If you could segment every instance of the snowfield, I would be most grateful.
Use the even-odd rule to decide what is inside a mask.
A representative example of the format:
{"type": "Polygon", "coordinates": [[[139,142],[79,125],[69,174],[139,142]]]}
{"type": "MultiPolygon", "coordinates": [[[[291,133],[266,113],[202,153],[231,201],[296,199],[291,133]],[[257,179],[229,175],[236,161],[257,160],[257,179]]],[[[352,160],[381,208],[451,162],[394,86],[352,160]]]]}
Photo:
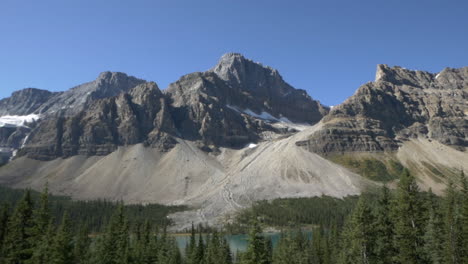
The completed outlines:
{"type": "Polygon", "coordinates": [[[14,127],[27,126],[24,124],[29,123],[40,119],[40,116],[35,114],[29,114],[31,115],[26,115],[22,116],[14,115],[1,116],[0,119],[0,127],[14,127]]]}

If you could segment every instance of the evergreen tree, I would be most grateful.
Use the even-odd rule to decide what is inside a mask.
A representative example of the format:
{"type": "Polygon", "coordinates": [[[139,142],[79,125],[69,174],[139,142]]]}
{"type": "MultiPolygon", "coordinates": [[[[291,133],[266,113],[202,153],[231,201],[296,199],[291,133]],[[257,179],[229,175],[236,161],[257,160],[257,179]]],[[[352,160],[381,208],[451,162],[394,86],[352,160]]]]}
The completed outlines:
{"type": "Polygon", "coordinates": [[[399,182],[398,185],[396,198],[394,206],[395,224],[395,246],[397,251],[396,258],[397,263],[410,264],[424,263],[423,256],[423,238],[425,222],[424,219],[424,211],[418,187],[414,178],[407,169],[404,169],[399,182]]]}
{"type": "Polygon", "coordinates": [[[54,245],[55,233],[54,226],[52,222],[50,222],[47,229],[46,233],[39,239],[34,248],[34,250],[30,263],[39,264],[47,264],[52,263],[53,257],[52,255],[54,251],[54,245]]]}
{"type": "Polygon", "coordinates": [[[273,263],[276,264],[287,264],[292,263],[290,256],[290,246],[292,242],[289,235],[282,233],[280,237],[279,241],[273,255],[273,263]]]}
{"type": "Polygon", "coordinates": [[[445,218],[445,262],[453,264],[460,263],[461,259],[461,247],[460,243],[461,227],[461,221],[459,213],[457,193],[453,184],[450,180],[449,182],[446,191],[444,208],[445,218]]]}
{"type": "Polygon", "coordinates": [[[226,239],[221,239],[221,247],[222,253],[221,258],[219,264],[232,264],[233,262],[233,260],[230,248],[228,243],[226,239]]]}
{"type": "Polygon", "coordinates": [[[83,223],[79,228],[78,232],[75,237],[74,247],[73,251],[74,263],[79,264],[83,264],[88,263],[89,255],[89,249],[91,242],[89,236],[89,229],[83,223]]]}
{"type": "Polygon", "coordinates": [[[34,211],[34,217],[35,227],[33,231],[34,233],[33,235],[39,239],[36,240],[40,241],[40,238],[44,235],[45,235],[48,230],[50,222],[51,222],[51,214],[49,206],[49,198],[48,185],[46,184],[42,193],[41,194],[39,203],[39,207],[35,210],[34,211]]]}
{"type": "Polygon", "coordinates": [[[3,248],[4,241],[6,234],[7,230],[7,226],[9,218],[9,205],[4,203],[0,209],[0,262],[1,264],[1,259],[3,248]]]}
{"type": "Polygon", "coordinates": [[[118,208],[116,212],[112,217],[105,233],[99,242],[98,251],[95,257],[98,263],[103,264],[123,264],[128,263],[129,251],[128,242],[129,244],[128,223],[124,214],[124,208],[122,203],[118,208]]]}
{"type": "Polygon", "coordinates": [[[273,255],[273,246],[272,242],[270,238],[265,238],[265,244],[266,262],[268,263],[272,263],[273,255]]]}
{"type": "Polygon", "coordinates": [[[174,239],[167,236],[167,232],[165,227],[164,230],[160,240],[160,245],[158,255],[158,263],[177,264],[181,264],[182,260],[180,252],[178,247],[174,239]]]}
{"type": "Polygon", "coordinates": [[[461,253],[462,258],[461,259],[461,263],[468,263],[468,180],[464,173],[462,169],[460,177],[461,185],[460,204],[460,210],[461,218],[460,220],[461,224],[460,245],[462,250],[461,253]]]}
{"type": "Polygon", "coordinates": [[[374,248],[376,239],[375,237],[376,231],[375,233],[373,222],[374,218],[370,209],[364,196],[361,196],[347,224],[345,236],[345,244],[343,247],[343,257],[342,262],[347,263],[361,263],[363,264],[376,263],[376,258],[374,254],[374,248]]]}
{"type": "Polygon", "coordinates": [[[262,231],[258,222],[254,220],[254,222],[249,233],[248,240],[248,245],[247,250],[243,255],[242,253],[241,264],[269,264],[269,256],[268,258],[269,253],[265,252],[265,240],[262,235],[262,231]]]}
{"type": "Polygon", "coordinates": [[[16,207],[7,225],[7,233],[5,238],[4,249],[5,263],[15,263],[19,264],[24,263],[31,258],[33,251],[33,245],[31,239],[34,226],[33,215],[33,200],[32,202],[30,191],[28,190],[16,207]]]}
{"type": "Polygon", "coordinates": [[[435,196],[430,189],[428,200],[429,219],[427,224],[425,233],[424,238],[424,249],[427,260],[428,263],[439,264],[444,263],[443,258],[443,252],[444,248],[443,241],[444,234],[443,233],[443,222],[441,218],[440,212],[440,207],[438,204],[436,196],[435,196]]]}
{"type": "Polygon", "coordinates": [[[187,264],[195,264],[197,263],[196,256],[197,250],[196,235],[196,231],[194,226],[192,222],[191,228],[191,232],[190,239],[187,245],[186,246],[186,250],[185,254],[186,256],[187,264]]]}
{"type": "Polygon", "coordinates": [[[222,258],[222,250],[221,245],[218,234],[215,230],[211,236],[208,245],[207,244],[205,263],[208,264],[217,264],[221,262],[222,258]]]}
{"type": "Polygon", "coordinates": [[[375,230],[376,234],[375,249],[375,255],[379,257],[376,259],[376,263],[383,264],[392,263],[392,259],[395,254],[395,249],[393,245],[394,229],[393,218],[392,220],[390,212],[391,210],[391,195],[389,190],[386,186],[382,187],[380,196],[377,202],[376,212],[375,219],[375,230]]]}
{"type": "Polygon", "coordinates": [[[196,250],[196,254],[194,258],[193,259],[194,262],[191,263],[202,264],[204,263],[205,251],[205,247],[202,234],[201,231],[201,229],[199,229],[199,234],[198,245],[196,250]]]}
{"type": "Polygon", "coordinates": [[[318,228],[314,230],[312,240],[311,247],[312,245],[312,251],[311,255],[312,263],[323,263],[323,253],[324,251],[322,247],[323,245],[323,234],[321,229],[318,228]]]}
{"type": "Polygon", "coordinates": [[[56,235],[53,242],[52,251],[52,259],[51,263],[56,264],[65,264],[72,263],[74,259],[73,254],[73,235],[71,229],[71,224],[66,211],[63,216],[62,221],[59,227],[56,235]]]}

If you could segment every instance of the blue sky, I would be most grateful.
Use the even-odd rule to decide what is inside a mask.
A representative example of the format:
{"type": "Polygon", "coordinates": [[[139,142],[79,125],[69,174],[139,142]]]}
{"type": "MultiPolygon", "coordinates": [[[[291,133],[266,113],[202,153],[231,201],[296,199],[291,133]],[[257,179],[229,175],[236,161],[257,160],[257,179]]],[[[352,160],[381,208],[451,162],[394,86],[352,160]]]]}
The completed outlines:
{"type": "Polygon", "coordinates": [[[100,72],[108,70],[124,72],[148,80],[155,81],[162,89],[186,73],[210,69],[222,54],[228,52],[241,52],[247,57],[278,69],[286,81],[295,87],[307,90],[312,97],[327,105],[337,105],[352,94],[360,85],[374,79],[376,65],[380,63],[436,72],[446,67],[468,66],[468,1],[433,0],[351,1],[308,1],[218,0],[154,1],[53,0],[1,0],[0,8],[0,98],[9,96],[12,91],[27,87],[34,87],[56,91],[65,90],[81,83],[95,79],[100,72]]]}

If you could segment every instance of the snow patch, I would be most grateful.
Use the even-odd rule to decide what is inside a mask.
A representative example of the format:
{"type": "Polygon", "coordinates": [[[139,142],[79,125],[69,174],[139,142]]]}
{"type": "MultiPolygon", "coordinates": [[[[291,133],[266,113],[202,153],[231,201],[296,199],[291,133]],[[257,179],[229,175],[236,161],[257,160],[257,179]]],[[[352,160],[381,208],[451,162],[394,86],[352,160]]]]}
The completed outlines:
{"type": "Polygon", "coordinates": [[[259,114],[256,113],[249,109],[242,110],[234,106],[229,105],[225,105],[229,108],[239,113],[242,113],[247,114],[253,117],[269,121],[274,123],[273,125],[280,128],[291,128],[296,130],[301,131],[309,127],[311,126],[308,124],[295,123],[283,116],[280,116],[280,118],[277,118],[270,114],[270,113],[263,111],[259,114]]]}
{"type": "Polygon", "coordinates": [[[248,145],[248,148],[252,148],[250,149],[257,147],[257,144],[251,143],[248,145]]]}
{"type": "Polygon", "coordinates": [[[14,115],[1,116],[0,119],[0,127],[16,127],[27,126],[24,124],[29,123],[40,119],[40,116],[35,114],[29,114],[31,115],[26,115],[22,116],[14,115]]]}
{"type": "Polygon", "coordinates": [[[440,77],[440,73],[438,73],[435,77],[435,79],[439,79],[437,78],[440,77]]]}
{"type": "Polygon", "coordinates": [[[243,111],[244,113],[257,118],[264,119],[268,120],[279,121],[279,120],[267,112],[264,112],[264,111],[259,114],[256,113],[249,109],[247,109],[243,111]]]}

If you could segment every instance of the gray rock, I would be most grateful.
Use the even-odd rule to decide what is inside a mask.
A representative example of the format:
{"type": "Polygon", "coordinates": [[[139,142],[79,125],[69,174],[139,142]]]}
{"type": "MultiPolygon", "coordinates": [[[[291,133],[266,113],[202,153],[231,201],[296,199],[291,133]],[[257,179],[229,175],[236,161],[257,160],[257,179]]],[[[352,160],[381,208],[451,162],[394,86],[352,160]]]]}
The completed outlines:
{"type": "Polygon", "coordinates": [[[376,81],[361,86],[353,96],[349,98],[342,104],[334,108],[323,120],[323,128],[312,135],[309,140],[298,142],[298,145],[306,146],[312,151],[321,153],[363,151],[393,151],[397,149],[399,141],[415,137],[427,137],[462,150],[468,146],[468,106],[467,102],[468,94],[468,67],[457,69],[445,68],[439,75],[421,71],[413,71],[397,67],[390,68],[386,65],[377,65],[376,81]]]}
{"type": "Polygon", "coordinates": [[[27,88],[22,90],[14,92],[10,97],[0,100],[0,116],[13,115],[26,115],[34,113],[46,102],[52,97],[59,94],[47,91],[34,88],[27,88]]]}

